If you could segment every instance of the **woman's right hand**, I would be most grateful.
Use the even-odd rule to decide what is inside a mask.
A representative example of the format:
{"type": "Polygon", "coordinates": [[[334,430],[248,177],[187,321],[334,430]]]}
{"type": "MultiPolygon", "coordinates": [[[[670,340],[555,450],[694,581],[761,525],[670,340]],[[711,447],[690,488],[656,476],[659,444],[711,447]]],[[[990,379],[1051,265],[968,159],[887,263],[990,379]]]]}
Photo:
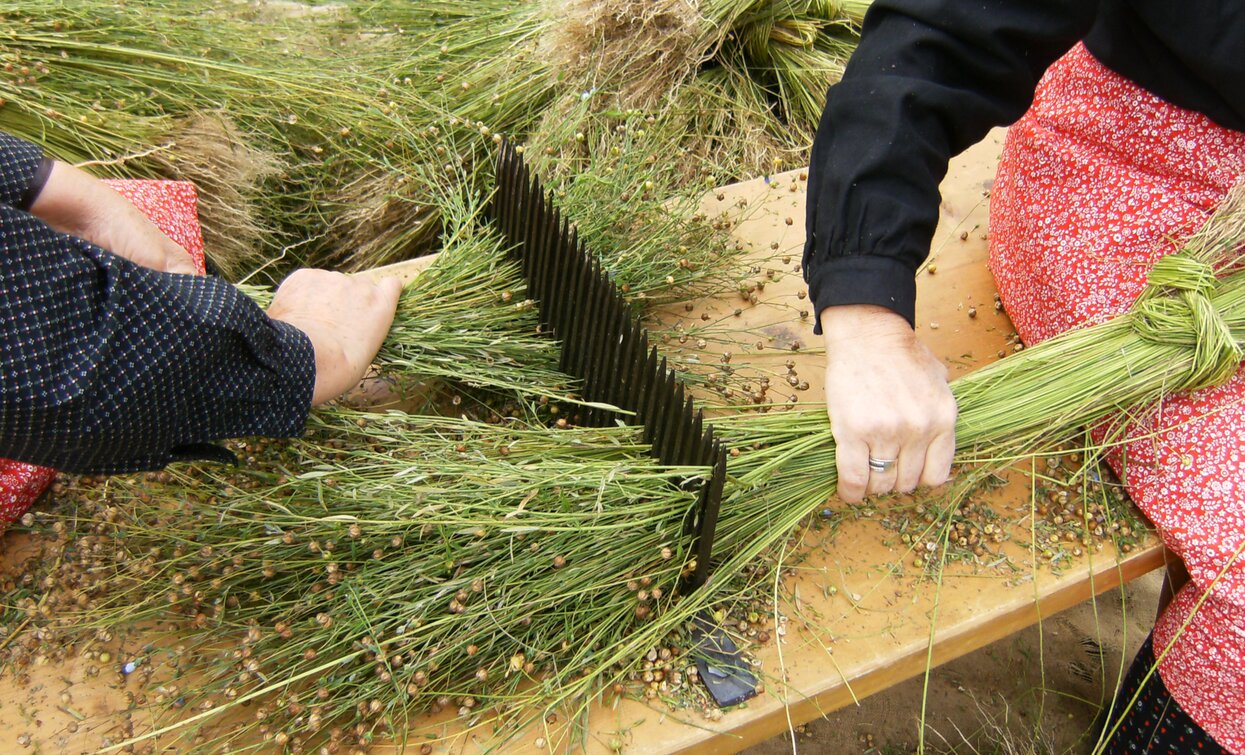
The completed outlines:
{"type": "Polygon", "coordinates": [[[947,369],[917,337],[903,316],[875,305],[842,305],[825,308],[820,314],[826,349],[826,400],[837,448],[838,496],[846,502],[859,502],[865,495],[913,491],[918,485],[937,486],[948,480],[955,450],[956,404],[947,381],[947,369]]]}
{"type": "Polygon", "coordinates": [[[402,285],[396,277],[373,278],[315,269],[300,269],[288,276],[278,288],[267,311],[268,317],[288,323],[302,330],[311,341],[314,349],[316,373],[312,404],[318,405],[335,398],[357,385],[364,377],[378,352],[393,321],[402,285]]]}

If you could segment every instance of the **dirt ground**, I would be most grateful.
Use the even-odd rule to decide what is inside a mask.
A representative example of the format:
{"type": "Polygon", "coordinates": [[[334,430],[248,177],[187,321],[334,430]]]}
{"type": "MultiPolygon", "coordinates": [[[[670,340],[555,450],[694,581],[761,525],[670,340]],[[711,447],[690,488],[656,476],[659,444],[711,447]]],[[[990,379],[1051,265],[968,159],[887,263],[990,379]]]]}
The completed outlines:
{"type": "Polygon", "coordinates": [[[1048,619],[1037,625],[935,669],[928,676],[928,694],[923,695],[927,679],[922,675],[863,700],[858,707],[843,709],[797,729],[794,744],[789,733],[744,751],[749,755],[777,755],[781,753],[899,755],[919,751],[922,698],[926,700],[924,743],[926,753],[970,753],[976,755],[1078,754],[1091,752],[1097,735],[1089,736],[1101,705],[1110,701],[1115,685],[1154,623],[1162,572],[1153,572],[1131,583],[1048,619]]]}

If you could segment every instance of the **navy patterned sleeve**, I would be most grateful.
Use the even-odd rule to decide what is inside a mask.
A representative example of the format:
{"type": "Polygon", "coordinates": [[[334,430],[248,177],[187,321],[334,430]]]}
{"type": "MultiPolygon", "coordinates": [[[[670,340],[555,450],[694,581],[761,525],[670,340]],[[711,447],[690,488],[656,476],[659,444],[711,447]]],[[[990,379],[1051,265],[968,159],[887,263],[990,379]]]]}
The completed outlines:
{"type": "Polygon", "coordinates": [[[52,161],[44,157],[43,151],[39,146],[11,135],[0,132],[0,203],[23,210],[28,208],[44,185],[50,172],[52,161]]]}
{"type": "Polygon", "coordinates": [[[232,458],[210,441],[243,436],[290,437],[303,431],[316,375],[311,341],[299,329],[271,319],[241,292],[219,279],[159,272],[144,268],[78,238],[55,232],[30,214],[0,204],[0,384],[0,456],[79,473],[117,473],[159,468],[172,461],[200,458],[232,458]]]}

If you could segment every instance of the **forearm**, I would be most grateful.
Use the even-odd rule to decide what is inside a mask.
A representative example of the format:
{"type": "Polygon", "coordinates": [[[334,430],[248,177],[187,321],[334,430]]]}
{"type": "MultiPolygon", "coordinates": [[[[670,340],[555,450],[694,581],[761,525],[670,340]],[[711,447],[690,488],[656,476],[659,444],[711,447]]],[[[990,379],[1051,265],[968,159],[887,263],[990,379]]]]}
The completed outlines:
{"type": "Polygon", "coordinates": [[[305,335],[293,326],[274,321],[237,290],[219,280],[167,274],[145,269],[83,241],[57,233],[25,213],[0,206],[6,238],[20,242],[21,248],[0,253],[0,277],[8,294],[0,304],[4,329],[0,343],[6,364],[0,396],[0,455],[72,471],[107,472],[157,468],[182,457],[202,454],[197,444],[224,438],[252,435],[287,436],[301,432],[308,411],[315,377],[313,348],[305,335]]]}
{"type": "Polygon", "coordinates": [[[841,83],[831,88],[812,152],[804,268],[817,313],[832,305],[867,304],[885,307],[912,321],[915,304],[914,272],[926,256],[938,217],[939,187],[950,157],[980,139],[991,127],[1011,122],[1026,110],[1037,82],[1048,64],[1074,44],[1092,23],[1096,4],[1090,0],[995,0],[986,4],[941,0],[877,0],[867,16],[863,37],[841,83]]]}

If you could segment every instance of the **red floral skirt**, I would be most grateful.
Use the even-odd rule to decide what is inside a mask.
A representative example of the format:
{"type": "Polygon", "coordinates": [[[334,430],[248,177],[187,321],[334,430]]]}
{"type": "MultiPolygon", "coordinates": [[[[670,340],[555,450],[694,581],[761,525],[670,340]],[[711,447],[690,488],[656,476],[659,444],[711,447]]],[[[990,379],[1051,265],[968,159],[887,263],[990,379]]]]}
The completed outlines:
{"type": "MultiPolygon", "coordinates": [[[[128,199],[146,215],[167,235],[190,253],[200,273],[204,271],[203,243],[197,218],[197,195],[194,185],[187,182],[135,180],[108,180],[108,184],[128,199]]],[[[55,478],[55,470],[10,460],[0,459],[0,533],[23,514],[55,478]]]]}
{"type": "MultiPolygon", "coordinates": [[[[1033,344],[1067,330],[1102,321],[1127,310],[1143,288],[1151,265],[1202,226],[1233,185],[1245,178],[1245,133],[1218,126],[1204,116],[1169,104],[1106,68],[1079,45],[1051,68],[1041,82],[1030,111],[1009,131],[991,200],[990,265],[1007,310],[1024,342],[1033,344]]],[[[1155,625],[1154,646],[1163,683],[1188,714],[1228,751],[1245,754],[1245,368],[1223,386],[1170,396],[1138,416],[1125,445],[1110,458],[1133,498],[1158,529],[1166,545],[1184,560],[1191,577],[1155,625]]]]}

